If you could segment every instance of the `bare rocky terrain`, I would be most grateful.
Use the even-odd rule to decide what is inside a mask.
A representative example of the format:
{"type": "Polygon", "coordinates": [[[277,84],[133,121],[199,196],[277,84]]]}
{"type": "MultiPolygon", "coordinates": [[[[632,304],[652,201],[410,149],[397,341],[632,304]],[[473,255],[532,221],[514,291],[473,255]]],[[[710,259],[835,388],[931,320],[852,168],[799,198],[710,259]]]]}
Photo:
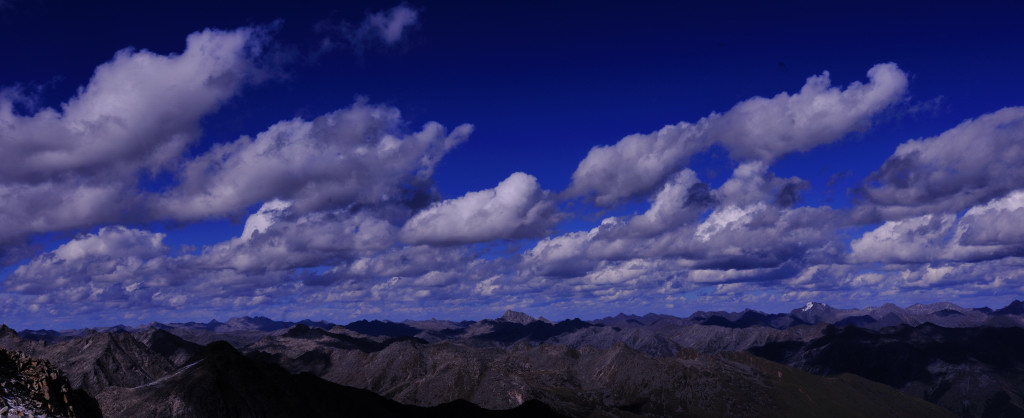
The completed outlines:
{"type": "MultiPolygon", "coordinates": [[[[894,305],[861,309],[838,309],[813,302],[787,313],[737,312],[698,312],[686,318],[654,314],[617,316],[588,321],[571,319],[556,322],[511,311],[498,318],[475,321],[358,321],[343,325],[317,321],[286,322],[260,317],[233,318],[225,322],[161,324],[61,331],[0,329],[0,346],[19,359],[47,365],[65,386],[45,393],[78,393],[61,404],[45,411],[52,416],[142,415],[151,416],[337,416],[341,410],[352,416],[627,416],[1021,416],[1024,412],[1024,302],[998,309],[969,309],[946,303],[901,308],[894,305]]],[[[47,408],[25,400],[37,395],[9,388],[39,388],[39,383],[11,383],[2,397],[7,404],[33,406],[38,416],[47,408]]]]}

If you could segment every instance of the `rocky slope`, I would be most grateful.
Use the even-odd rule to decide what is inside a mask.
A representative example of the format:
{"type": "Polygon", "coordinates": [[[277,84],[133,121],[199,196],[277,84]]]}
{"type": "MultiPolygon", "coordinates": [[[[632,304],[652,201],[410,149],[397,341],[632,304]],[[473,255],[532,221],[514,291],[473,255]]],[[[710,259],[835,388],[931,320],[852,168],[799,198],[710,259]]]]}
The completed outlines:
{"type": "Polygon", "coordinates": [[[30,416],[81,417],[101,417],[100,410],[95,400],[83,392],[72,389],[67,379],[61,371],[48,362],[32,358],[20,352],[0,349],[0,416],[30,416]]]}
{"type": "Polygon", "coordinates": [[[819,415],[812,411],[859,414],[880,413],[869,399],[883,399],[881,407],[911,415],[936,413],[906,395],[929,401],[965,416],[1024,414],[1024,361],[1017,353],[1024,352],[1018,333],[1024,332],[1024,303],[1016,302],[1002,309],[966,309],[947,302],[903,308],[891,305],[861,309],[839,309],[813,302],[787,313],[739,312],[698,312],[686,318],[664,315],[620,315],[593,321],[574,319],[556,323],[512,310],[495,319],[476,321],[356,321],[343,326],[320,321],[286,322],[256,316],[217,321],[59,331],[43,330],[16,332],[0,325],[0,346],[48,360],[66,372],[69,386],[95,395],[113,412],[125,412],[152,403],[156,409],[139,409],[158,414],[224,412],[175,389],[176,384],[222,391],[221,374],[241,385],[230,390],[259,393],[273,386],[246,387],[248,381],[222,368],[197,374],[191,369],[208,363],[209,343],[221,339],[247,354],[246,360],[224,360],[233,367],[251,362],[274,365],[292,373],[373,392],[395,402],[426,408],[480,406],[494,410],[544,404],[568,416],[620,416],[819,415]],[[796,369],[734,352],[744,350],[790,365],[796,369]],[[119,404],[120,396],[137,401],[119,404]]]}
{"type": "Polygon", "coordinates": [[[188,364],[172,374],[143,386],[108,390],[99,396],[100,405],[109,416],[184,417],[323,417],[346,416],[373,417],[495,416],[510,417],[528,416],[537,418],[558,416],[545,406],[534,402],[509,411],[488,411],[465,402],[456,402],[429,408],[403,405],[368,391],[340,386],[307,374],[293,375],[279,367],[248,359],[225,342],[215,342],[206,346],[188,360],[188,364]]]}
{"type": "Polygon", "coordinates": [[[65,372],[73,388],[86,390],[89,394],[97,394],[110,386],[135,386],[147,383],[174,370],[175,366],[169,359],[151,350],[126,332],[92,332],[80,337],[70,338],[51,344],[46,344],[20,339],[15,335],[6,335],[0,338],[0,347],[21,351],[30,356],[49,361],[65,372]]]}
{"type": "Polygon", "coordinates": [[[513,408],[529,400],[538,400],[568,416],[801,416],[811,416],[822,412],[871,414],[860,402],[868,399],[859,390],[870,387],[874,404],[902,411],[908,415],[941,414],[941,409],[897,392],[887,387],[852,376],[835,379],[822,378],[780,365],[771,365],[748,354],[704,355],[691,350],[683,350],[671,357],[655,357],[620,344],[604,349],[588,347],[578,350],[565,346],[521,342],[510,347],[472,346],[450,342],[430,343],[420,340],[403,340],[367,349],[341,344],[339,338],[317,331],[301,332],[266,338],[248,348],[254,358],[276,360],[291,371],[312,373],[339,384],[366,389],[403,403],[427,406],[463,399],[490,409],[513,408]],[[829,403],[818,403],[818,398],[794,397],[788,393],[793,390],[819,391],[829,403]]]}
{"type": "Polygon", "coordinates": [[[806,343],[797,341],[771,343],[761,347],[750,349],[752,353],[820,375],[851,373],[892,386],[914,396],[933,402],[963,416],[1024,416],[1024,331],[1020,328],[943,328],[930,323],[914,327],[906,325],[876,331],[853,327],[827,329],[823,336],[806,343]]]}

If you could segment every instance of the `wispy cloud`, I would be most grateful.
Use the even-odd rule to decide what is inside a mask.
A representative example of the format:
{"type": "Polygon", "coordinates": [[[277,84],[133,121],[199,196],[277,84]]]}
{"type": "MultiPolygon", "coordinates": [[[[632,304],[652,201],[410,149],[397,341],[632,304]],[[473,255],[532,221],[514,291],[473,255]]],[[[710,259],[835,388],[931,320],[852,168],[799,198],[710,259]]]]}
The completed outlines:
{"type": "Polygon", "coordinates": [[[368,14],[360,23],[356,24],[343,20],[338,21],[326,20],[319,23],[316,30],[323,35],[318,53],[324,53],[340,47],[350,47],[356,55],[362,56],[365,50],[376,45],[391,46],[397,44],[404,38],[406,33],[417,25],[419,20],[419,11],[403,3],[390,9],[368,14]]]}

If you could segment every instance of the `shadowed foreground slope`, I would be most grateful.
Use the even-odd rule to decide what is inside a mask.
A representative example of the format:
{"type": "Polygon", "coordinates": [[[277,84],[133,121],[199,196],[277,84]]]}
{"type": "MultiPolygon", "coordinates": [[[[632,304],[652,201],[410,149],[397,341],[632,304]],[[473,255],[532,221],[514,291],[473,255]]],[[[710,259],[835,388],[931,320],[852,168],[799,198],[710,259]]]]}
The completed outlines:
{"type": "Polygon", "coordinates": [[[342,416],[373,417],[432,417],[473,416],[516,417],[527,416],[535,418],[559,416],[542,404],[535,401],[509,411],[488,411],[466,402],[456,402],[429,408],[404,405],[364,390],[337,385],[308,374],[293,375],[279,367],[248,359],[225,342],[213,342],[190,359],[188,364],[170,375],[145,385],[134,388],[113,388],[102,393],[98,400],[108,416],[191,417],[333,417],[342,416]]]}
{"type": "Polygon", "coordinates": [[[827,329],[823,336],[806,343],[797,341],[770,344],[751,349],[751,353],[819,375],[851,373],[889,385],[911,395],[933,402],[963,416],[1024,416],[1024,328],[944,328],[929,323],[915,327],[904,325],[876,331],[853,327],[827,329]]]}

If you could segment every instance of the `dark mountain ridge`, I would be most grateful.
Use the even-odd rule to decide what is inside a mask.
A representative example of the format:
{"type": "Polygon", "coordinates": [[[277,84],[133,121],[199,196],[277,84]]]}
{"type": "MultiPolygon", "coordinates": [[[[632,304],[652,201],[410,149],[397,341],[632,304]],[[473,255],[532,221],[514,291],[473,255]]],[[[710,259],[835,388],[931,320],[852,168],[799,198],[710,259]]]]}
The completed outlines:
{"type": "MultiPolygon", "coordinates": [[[[782,415],[812,415],[815,410],[843,411],[836,404],[865,416],[871,396],[884,399],[885,407],[911,415],[934,414],[909,398],[887,392],[893,388],[964,416],[1011,416],[1024,412],[1024,362],[1017,353],[1024,352],[1024,315],[1016,313],[1024,303],[1016,301],[999,310],[966,309],[947,302],[901,308],[893,304],[861,309],[839,309],[813,302],[787,313],[741,312],[697,312],[686,318],[660,314],[620,315],[591,321],[575,319],[553,322],[510,310],[498,318],[475,321],[424,320],[399,322],[360,320],[342,326],[323,321],[280,321],[258,316],[219,321],[123,326],[62,331],[34,330],[20,334],[0,325],[0,346],[49,361],[66,373],[69,387],[98,398],[106,411],[144,411],[159,415],[247,414],[262,408],[283,408],[315,415],[324,411],[295,406],[289,401],[255,400],[276,389],[276,383],[259,383],[268,376],[322,394],[327,383],[369,391],[397,405],[455,408],[483,407],[498,410],[549,405],[559,414],[574,416],[782,415]],[[216,407],[210,399],[190,397],[189,390],[221,392],[231,402],[216,407]],[[829,405],[791,398],[788,391],[817,392],[829,405]],[[251,367],[257,375],[239,376],[232,367],[251,367]],[[228,366],[206,370],[211,358],[228,366]],[[746,349],[767,359],[735,353],[746,349]],[[224,348],[245,353],[244,361],[224,348]],[[224,378],[241,386],[223,387],[224,378]]],[[[400,408],[399,416],[427,411],[400,408]]]]}
{"type": "Polygon", "coordinates": [[[99,398],[104,410],[111,416],[179,417],[184,416],[209,417],[247,417],[270,416],[334,417],[339,415],[367,417],[430,417],[451,416],[554,417],[559,416],[541,403],[532,402],[507,411],[489,411],[466,402],[455,402],[428,408],[400,404],[369,391],[337,385],[308,374],[291,374],[277,366],[247,358],[225,341],[208,344],[187,361],[188,365],[171,375],[146,385],[132,388],[120,388],[105,392],[99,398]]]}
{"type": "Polygon", "coordinates": [[[1024,328],[945,328],[928,323],[919,326],[900,325],[878,331],[854,327],[828,327],[821,337],[808,342],[788,341],[752,348],[750,352],[776,362],[790,365],[815,374],[828,375],[851,373],[885,384],[940,405],[963,416],[989,416],[997,411],[999,416],[1024,416],[1024,387],[1020,384],[1024,373],[1024,328]]]}

